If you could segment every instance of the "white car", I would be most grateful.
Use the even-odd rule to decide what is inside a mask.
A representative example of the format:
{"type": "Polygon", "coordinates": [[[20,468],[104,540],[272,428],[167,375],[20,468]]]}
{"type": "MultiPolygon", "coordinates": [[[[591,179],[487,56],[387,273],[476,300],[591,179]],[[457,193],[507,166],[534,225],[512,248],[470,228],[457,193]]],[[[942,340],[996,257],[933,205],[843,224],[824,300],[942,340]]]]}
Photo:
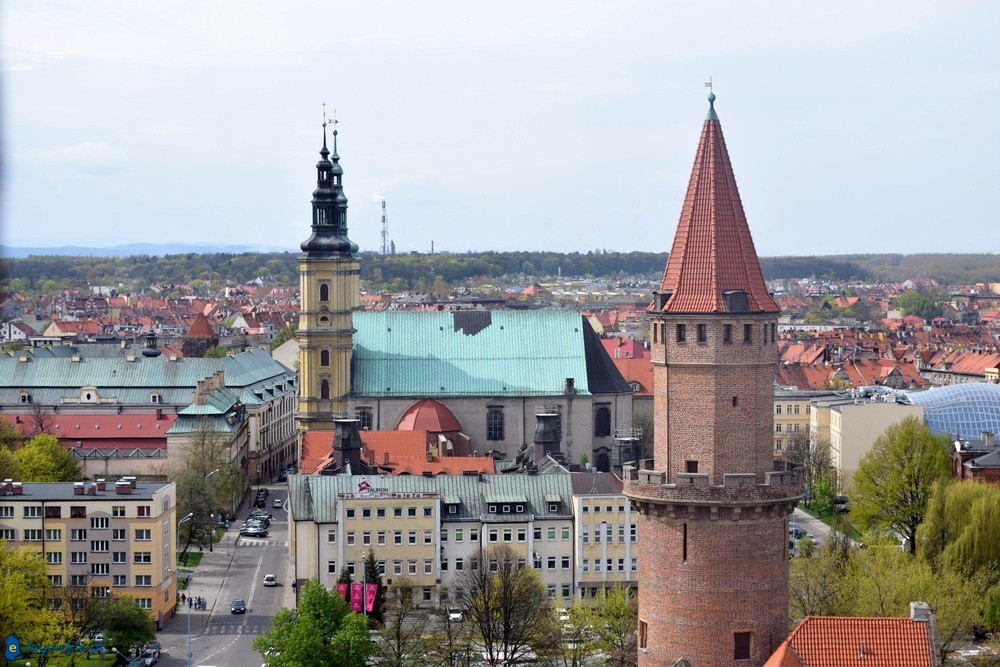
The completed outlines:
{"type": "Polygon", "coordinates": [[[276,578],[274,574],[265,574],[263,581],[264,586],[272,587],[277,586],[277,582],[276,578]]]}
{"type": "Polygon", "coordinates": [[[448,621],[454,621],[459,622],[463,621],[463,617],[464,615],[462,609],[452,607],[448,609],[448,621]]]}

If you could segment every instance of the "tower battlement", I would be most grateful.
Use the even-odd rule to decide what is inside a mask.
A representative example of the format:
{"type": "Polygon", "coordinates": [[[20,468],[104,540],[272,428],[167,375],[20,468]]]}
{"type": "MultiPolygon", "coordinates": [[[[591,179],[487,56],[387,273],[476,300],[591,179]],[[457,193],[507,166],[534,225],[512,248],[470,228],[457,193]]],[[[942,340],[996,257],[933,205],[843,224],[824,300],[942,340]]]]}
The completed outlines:
{"type": "Polygon", "coordinates": [[[723,474],[724,483],[720,485],[711,484],[709,474],[687,473],[678,473],[669,481],[665,472],[651,468],[651,460],[643,460],[639,466],[627,465],[623,467],[623,479],[625,483],[625,493],[634,500],[651,502],[688,504],[694,502],[724,504],[759,503],[771,503],[792,500],[796,501],[801,497],[803,477],[800,471],[776,471],[764,473],[762,481],[756,474],[723,474]]]}

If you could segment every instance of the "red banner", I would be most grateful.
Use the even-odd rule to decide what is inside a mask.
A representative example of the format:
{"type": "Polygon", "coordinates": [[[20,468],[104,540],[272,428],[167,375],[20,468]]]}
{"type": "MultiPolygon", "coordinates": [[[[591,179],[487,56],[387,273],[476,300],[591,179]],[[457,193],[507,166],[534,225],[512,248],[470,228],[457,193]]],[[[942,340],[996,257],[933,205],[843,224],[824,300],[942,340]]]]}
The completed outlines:
{"type": "Polygon", "coordinates": [[[373,611],[375,601],[378,589],[378,584],[366,584],[366,609],[369,613],[373,611]]]}
{"type": "Polygon", "coordinates": [[[346,599],[348,592],[348,585],[345,583],[336,583],[336,592],[346,599]]]}
{"type": "Polygon", "coordinates": [[[351,583],[351,593],[350,606],[352,612],[361,612],[363,605],[363,583],[351,583]]]}

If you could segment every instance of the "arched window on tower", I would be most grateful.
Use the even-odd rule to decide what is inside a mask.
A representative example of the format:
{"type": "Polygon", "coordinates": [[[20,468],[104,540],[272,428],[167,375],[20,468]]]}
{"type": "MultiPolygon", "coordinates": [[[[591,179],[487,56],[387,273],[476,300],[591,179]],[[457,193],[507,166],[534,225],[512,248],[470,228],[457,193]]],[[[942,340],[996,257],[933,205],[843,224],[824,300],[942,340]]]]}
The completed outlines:
{"type": "Polygon", "coordinates": [[[325,400],[330,400],[330,382],[327,378],[320,381],[320,399],[325,400]]]}
{"type": "Polygon", "coordinates": [[[319,298],[320,302],[329,302],[329,284],[324,283],[319,286],[319,298]]]}
{"type": "Polygon", "coordinates": [[[609,408],[602,406],[595,411],[594,422],[594,437],[606,437],[611,435],[611,417],[609,408]]]}
{"type": "Polygon", "coordinates": [[[504,416],[502,410],[495,408],[488,411],[487,420],[487,440],[504,440],[504,416]]]}
{"type": "Polygon", "coordinates": [[[326,349],[322,349],[320,352],[320,367],[330,367],[330,352],[326,349]]]}

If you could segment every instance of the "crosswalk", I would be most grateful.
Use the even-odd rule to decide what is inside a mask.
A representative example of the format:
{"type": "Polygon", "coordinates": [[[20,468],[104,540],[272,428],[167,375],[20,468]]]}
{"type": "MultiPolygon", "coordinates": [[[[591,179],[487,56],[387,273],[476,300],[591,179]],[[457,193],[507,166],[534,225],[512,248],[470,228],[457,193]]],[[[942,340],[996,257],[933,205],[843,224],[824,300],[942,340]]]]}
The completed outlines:
{"type": "Polygon", "coordinates": [[[256,635],[267,631],[270,626],[250,625],[221,625],[212,624],[208,628],[205,634],[215,635],[236,634],[249,634],[256,635]]]}
{"type": "Polygon", "coordinates": [[[240,547],[253,547],[270,546],[287,547],[289,542],[285,541],[275,540],[258,539],[242,537],[236,545],[240,547]]]}

